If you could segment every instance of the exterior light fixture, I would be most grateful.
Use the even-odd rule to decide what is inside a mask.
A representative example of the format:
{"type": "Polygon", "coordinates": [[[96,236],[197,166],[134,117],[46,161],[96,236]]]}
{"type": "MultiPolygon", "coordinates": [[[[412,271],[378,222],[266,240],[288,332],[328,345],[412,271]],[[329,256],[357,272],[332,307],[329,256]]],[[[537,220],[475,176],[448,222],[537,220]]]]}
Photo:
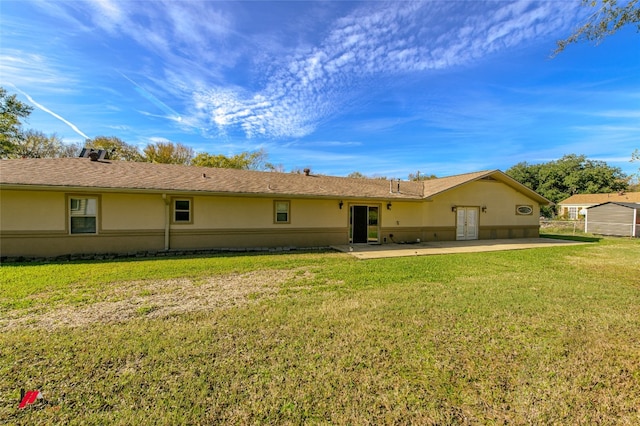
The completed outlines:
{"type": "Polygon", "coordinates": [[[456,212],[457,210],[457,206],[453,205],[452,207],[451,205],[451,210],[452,212],[456,212]]]}
{"type": "Polygon", "coordinates": [[[339,205],[339,209],[342,209],[344,204],[342,200],[340,200],[339,205]]]}
{"type": "Polygon", "coordinates": [[[391,210],[392,205],[390,201],[386,206],[387,210],[391,210]]]}
{"type": "Polygon", "coordinates": [[[484,213],[486,213],[487,209],[487,207],[488,206],[484,205],[481,207],[481,211],[484,213]]]}

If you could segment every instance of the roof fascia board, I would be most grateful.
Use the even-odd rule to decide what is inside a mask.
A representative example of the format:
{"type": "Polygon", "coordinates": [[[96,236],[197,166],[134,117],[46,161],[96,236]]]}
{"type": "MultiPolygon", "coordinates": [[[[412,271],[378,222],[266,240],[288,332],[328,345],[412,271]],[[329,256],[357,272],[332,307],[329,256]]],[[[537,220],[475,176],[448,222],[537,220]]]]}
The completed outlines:
{"type": "Polygon", "coordinates": [[[32,185],[18,184],[0,184],[0,189],[7,190],[45,191],[54,192],[91,192],[131,194],[172,194],[228,197],[261,198],[270,198],[274,197],[283,198],[312,199],[328,199],[332,200],[339,199],[354,201],[360,200],[369,201],[420,202],[424,201],[420,196],[391,194],[387,197],[365,196],[318,195],[307,194],[281,193],[276,192],[270,193],[227,192],[202,191],[166,189],[113,188],[74,186],[32,185]]]}

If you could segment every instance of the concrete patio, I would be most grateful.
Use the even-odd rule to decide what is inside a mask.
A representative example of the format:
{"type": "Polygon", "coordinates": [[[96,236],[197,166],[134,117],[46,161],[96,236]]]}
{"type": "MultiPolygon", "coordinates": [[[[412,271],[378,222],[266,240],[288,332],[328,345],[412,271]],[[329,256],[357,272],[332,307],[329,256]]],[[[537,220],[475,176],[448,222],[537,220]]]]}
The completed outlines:
{"type": "Polygon", "coordinates": [[[454,241],[426,242],[408,244],[358,245],[348,245],[332,246],[336,250],[350,254],[360,259],[369,259],[414,256],[483,252],[527,249],[547,247],[590,244],[586,242],[547,238],[525,238],[521,239],[502,239],[488,240],[454,241]]]}

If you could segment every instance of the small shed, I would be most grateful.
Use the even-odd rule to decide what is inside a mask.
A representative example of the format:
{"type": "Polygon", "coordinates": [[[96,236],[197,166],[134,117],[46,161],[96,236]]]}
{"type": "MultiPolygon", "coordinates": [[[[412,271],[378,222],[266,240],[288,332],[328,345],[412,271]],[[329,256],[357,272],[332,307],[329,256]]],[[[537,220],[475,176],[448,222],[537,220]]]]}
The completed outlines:
{"type": "Polygon", "coordinates": [[[597,234],[619,236],[640,237],[640,203],[608,202],[586,208],[587,212],[585,223],[585,232],[597,234]]]}

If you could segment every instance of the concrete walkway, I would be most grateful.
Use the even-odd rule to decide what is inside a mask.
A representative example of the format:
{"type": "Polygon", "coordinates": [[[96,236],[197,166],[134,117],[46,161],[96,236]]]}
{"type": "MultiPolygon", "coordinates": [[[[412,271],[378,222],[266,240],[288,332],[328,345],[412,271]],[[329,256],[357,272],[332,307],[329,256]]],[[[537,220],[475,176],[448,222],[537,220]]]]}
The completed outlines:
{"type": "Polygon", "coordinates": [[[482,252],[525,249],[544,247],[590,244],[586,242],[546,238],[524,238],[522,239],[505,239],[461,241],[424,242],[415,244],[349,245],[331,246],[336,250],[348,253],[360,259],[368,259],[413,256],[482,252]]]}

